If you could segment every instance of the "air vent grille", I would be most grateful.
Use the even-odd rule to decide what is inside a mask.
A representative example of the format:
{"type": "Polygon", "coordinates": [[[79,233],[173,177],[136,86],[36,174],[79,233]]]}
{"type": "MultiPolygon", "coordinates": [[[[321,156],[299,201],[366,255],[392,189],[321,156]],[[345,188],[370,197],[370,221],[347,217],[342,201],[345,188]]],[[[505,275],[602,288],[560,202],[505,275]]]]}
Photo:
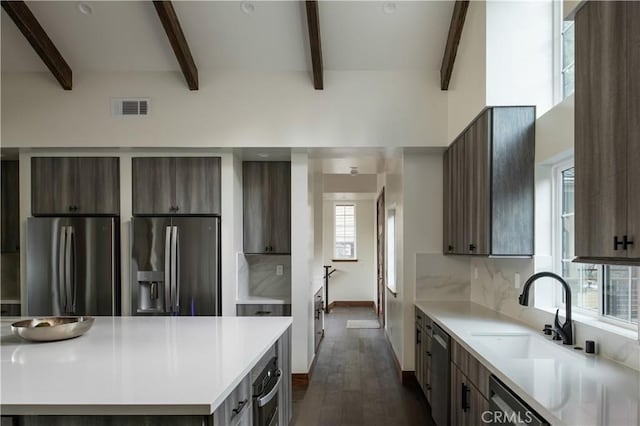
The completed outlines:
{"type": "Polygon", "coordinates": [[[149,113],[149,99],[143,98],[118,98],[116,99],[112,99],[112,103],[111,107],[113,116],[147,116],[149,113]]]}

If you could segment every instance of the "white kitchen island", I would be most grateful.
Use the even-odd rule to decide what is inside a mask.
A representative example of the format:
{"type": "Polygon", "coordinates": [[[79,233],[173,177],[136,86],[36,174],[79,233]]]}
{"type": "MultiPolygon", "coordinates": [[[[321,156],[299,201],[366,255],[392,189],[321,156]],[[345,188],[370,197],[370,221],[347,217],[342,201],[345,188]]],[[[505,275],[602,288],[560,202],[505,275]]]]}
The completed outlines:
{"type": "MultiPolygon", "coordinates": [[[[290,337],[291,317],[97,317],[92,329],[76,339],[45,343],[29,343],[13,335],[9,325],[18,319],[1,319],[1,392],[0,399],[2,416],[124,416],[121,423],[133,424],[147,416],[175,416],[176,424],[228,424],[223,420],[214,420],[214,414],[241,383],[250,383],[252,372],[270,351],[277,351],[283,375],[280,387],[280,418],[286,425],[291,418],[290,337]]],[[[171,417],[164,417],[161,424],[170,423],[171,417]]]]}

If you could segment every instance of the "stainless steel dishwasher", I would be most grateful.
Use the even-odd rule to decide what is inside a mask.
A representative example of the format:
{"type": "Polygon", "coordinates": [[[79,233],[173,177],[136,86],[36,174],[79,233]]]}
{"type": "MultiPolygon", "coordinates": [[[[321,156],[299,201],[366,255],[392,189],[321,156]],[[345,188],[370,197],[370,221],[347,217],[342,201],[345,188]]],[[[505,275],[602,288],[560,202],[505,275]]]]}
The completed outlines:
{"type": "Polygon", "coordinates": [[[432,366],[431,393],[432,397],[431,402],[432,417],[436,424],[440,426],[448,425],[450,409],[449,403],[450,391],[450,336],[440,327],[434,323],[432,330],[432,366]]]}
{"type": "Polygon", "coordinates": [[[490,420],[488,423],[492,425],[517,425],[544,426],[549,424],[526,404],[508,388],[498,380],[495,376],[491,376],[489,383],[490,405],[490,415],[486,415],[486,420],[490,420]]]}

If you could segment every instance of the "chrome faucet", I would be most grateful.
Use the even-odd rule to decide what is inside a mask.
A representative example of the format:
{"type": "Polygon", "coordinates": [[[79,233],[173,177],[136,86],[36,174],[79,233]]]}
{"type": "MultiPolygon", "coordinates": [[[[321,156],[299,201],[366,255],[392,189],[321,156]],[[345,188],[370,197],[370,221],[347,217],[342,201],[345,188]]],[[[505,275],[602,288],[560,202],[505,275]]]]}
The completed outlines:
{"type": "Polygon", "coordinates": [[[565,295],[565,307],[566,311],[565,316],[565,322],[561,325],[559,321],[559,309],[556,310],[555,321],[555,331],[562,340],[564,345],[573,345],[573,327],[571,317],[571,288],[563,278],[555,273],[547,272],[541,272],[533,275],[525,282],[522,293],[519,297],[519,303],[523,306],[528,306],[529,302],[529,291],[533,283],[540,278],[552,278],[560,282],[564,289],[565,295]]]}

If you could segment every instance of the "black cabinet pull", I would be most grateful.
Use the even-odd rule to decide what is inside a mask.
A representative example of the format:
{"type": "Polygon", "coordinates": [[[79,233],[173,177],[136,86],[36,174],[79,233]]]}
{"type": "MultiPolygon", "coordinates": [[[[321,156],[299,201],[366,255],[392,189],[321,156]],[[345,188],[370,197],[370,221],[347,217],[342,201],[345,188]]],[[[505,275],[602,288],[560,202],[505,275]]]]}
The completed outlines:
{"type": "Polygon", "coordinates": [[[629,246],[633,246],[634,243],[633,240],[628,239],[628,237],[629,236],[625,235],[623,237],[623,250],[628,250],[629,246]]]}
{"type": "Polygon", "coordinates": [[[432,355],[433,354],[429,351],[426,352],[427,357],[431,357],[432,355]]]}
{"type": "Polygon", "coordinates": [[[469,250],[472,251],[473,251],[477,248],[476,247],[474,244],[470,244],[469,246],[469,250]]]}
{"type": "Polygon", "coordinates": [[[421,333],[420,329],[416,328],[416,345],[419,344],[421,344],[421,333]]]}
{"type": "Polygon", "coordinates": [[[463,383],[461,383],[461,407],[464,412],[467,412],[469,409],[469,401],[468,397],[470,392],[470,388],[463,383]]]}
{"type": "Polygon", "coordinates": [[[448,251],[450,252],[454,250],[454,246],[450,245],[448,247],[448,251]]]}
{"type": "Polygon", "coordinates": [[[624,242],[618,240],[618,236],[614,236],[614,251],[617,251],[619,246],[623,246],[624,244],[624,242]]]}

